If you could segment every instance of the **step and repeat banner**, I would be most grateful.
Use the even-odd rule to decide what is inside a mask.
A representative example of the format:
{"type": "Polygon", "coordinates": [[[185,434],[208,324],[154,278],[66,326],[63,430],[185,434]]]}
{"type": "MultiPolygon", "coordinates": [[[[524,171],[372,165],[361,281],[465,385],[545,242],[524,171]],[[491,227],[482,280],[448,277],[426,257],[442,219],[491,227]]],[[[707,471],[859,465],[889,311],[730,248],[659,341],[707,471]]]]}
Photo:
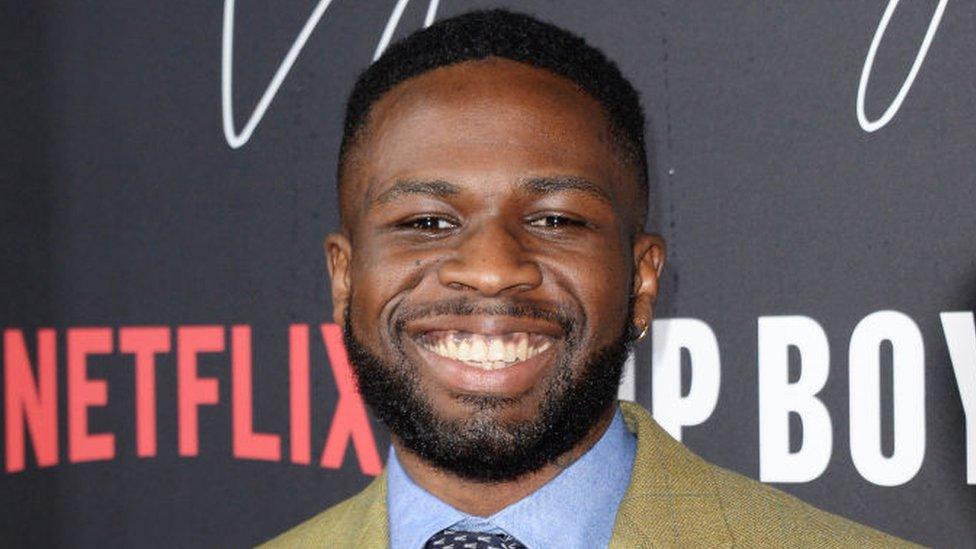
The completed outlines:
{"type": "Polygon", "coordinates": [[[607,52],[641,91],[650,119],[652,186],[649,225],[669,242],[669,258],[653,333],[637,350],[620,393],[649,407],[667,430],[707,459],[788,491],[819,507],[921,543],[950,547],[973,546],[976,535],[976,93],[976,6],[963,1],[766,2],[413,0],[212,0],[208,2],[5,2],[0,11],[0,181],[2,420],[0,545],[7,547],[238,547],[256,544],[358,491],[382,471],[390,438],[358,398],[330,301],[322,238],[338,226],[334,175],[345,98],[357,74],[392,41],[431,21],[478,7],[505,5],[573,29],[607,52]]]}

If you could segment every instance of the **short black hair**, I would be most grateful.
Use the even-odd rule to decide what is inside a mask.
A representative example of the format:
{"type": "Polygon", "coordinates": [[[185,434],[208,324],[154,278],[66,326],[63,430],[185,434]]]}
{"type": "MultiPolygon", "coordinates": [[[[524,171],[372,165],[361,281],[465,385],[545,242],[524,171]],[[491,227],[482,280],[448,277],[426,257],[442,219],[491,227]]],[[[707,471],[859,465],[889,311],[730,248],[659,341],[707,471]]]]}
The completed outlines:
{"type": "Polygon", "coordinates": [[[384,54],[359,76],[347,102],[342,142],[340,148],[336,181],[341,185],[347,156],[367,121],[371,108],[383,95],[402,82],[434,69],[459,63],[493,57],[504,58],[550,71],[571,81],[602,105],[609,120],[611,132],[625,159],[636,168],[641,196],[645,204],[648,190],[648,170],[644,135],[645,117],[638,92],[622,74],[616,64],[582,38],[568,31],[525,14],[499,9],[470,11],[438,22],[425,29],[418,31],[389,47],[384,54]]]}

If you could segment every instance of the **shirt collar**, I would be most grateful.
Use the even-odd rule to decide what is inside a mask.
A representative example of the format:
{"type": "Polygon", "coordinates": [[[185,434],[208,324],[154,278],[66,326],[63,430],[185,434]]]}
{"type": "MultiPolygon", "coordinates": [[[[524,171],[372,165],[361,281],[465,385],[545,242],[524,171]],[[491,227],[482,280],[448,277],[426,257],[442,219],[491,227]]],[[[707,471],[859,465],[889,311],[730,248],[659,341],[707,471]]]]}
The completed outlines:
{"type": "Polygon", "coordinates": [[[396,456],[395,450],[391,445],[387,464],[388,504],[390,543],[391,549],[399,549],[403,548],[420,549],[432,535],[465,518],[467,515],[445,503],[415,483],[401,466],[396,456]]]}
{"type": "Polygon", "coordinates": [[[589,451],[534,493],[488,517],[472,517],[443,502],[413,482],[399,463],[391,447],[388,463],[388,501],[391,548],[419,549],[433,534],[460,522],[459,528],[477,531],[503,531],[515,537],[530,549],[550,547],[605,547],[611,539],[617,509],[629,484],[636,450],[636,439],[626,428],[618,409],[607,431],[589,451]]]}

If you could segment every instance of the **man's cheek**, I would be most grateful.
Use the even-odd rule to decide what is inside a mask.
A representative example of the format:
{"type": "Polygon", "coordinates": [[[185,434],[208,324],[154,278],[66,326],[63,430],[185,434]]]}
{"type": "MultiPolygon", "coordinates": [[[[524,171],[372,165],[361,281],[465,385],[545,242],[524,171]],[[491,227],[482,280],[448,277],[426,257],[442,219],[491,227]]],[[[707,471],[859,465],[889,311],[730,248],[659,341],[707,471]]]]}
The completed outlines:
{"type": "Polygon", "coordinates": [[[605,344],[619,336],[619,330],[629,321],[628,317],[630,300],[628,291],[629,285],[623,281],[613,281],[607,280],[605,288],[611,292],[602,292],[596,291],[591,294],[585,305],[588,331],[593,333],[598,343],[605,344]]]}

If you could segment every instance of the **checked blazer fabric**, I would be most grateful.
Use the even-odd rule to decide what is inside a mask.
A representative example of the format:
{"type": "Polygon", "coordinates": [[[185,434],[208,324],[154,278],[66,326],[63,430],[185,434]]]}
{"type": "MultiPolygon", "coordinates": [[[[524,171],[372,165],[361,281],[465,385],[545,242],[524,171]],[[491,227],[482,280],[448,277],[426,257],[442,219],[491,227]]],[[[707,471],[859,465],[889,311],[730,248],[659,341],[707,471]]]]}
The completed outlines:
{"type": "MultiPolygon", "coordinates": [[[[636,404],[621,401],[620,406],[628,429],[637,436],[637,453],[629,487],[619,507],[610,546],[614,549],[665,547],[751,547],[882,548],[917,547],[912,544],[810,506],[787,494],[751,479],[708,463],[672,438],[655,423],[648,412],[636,404]]],[[[386,500],[386,477],[384,473],[357,495],[315,516],[267,543],[266,548],[290,548],[383,549],[389,546],[386,500]]]]}

